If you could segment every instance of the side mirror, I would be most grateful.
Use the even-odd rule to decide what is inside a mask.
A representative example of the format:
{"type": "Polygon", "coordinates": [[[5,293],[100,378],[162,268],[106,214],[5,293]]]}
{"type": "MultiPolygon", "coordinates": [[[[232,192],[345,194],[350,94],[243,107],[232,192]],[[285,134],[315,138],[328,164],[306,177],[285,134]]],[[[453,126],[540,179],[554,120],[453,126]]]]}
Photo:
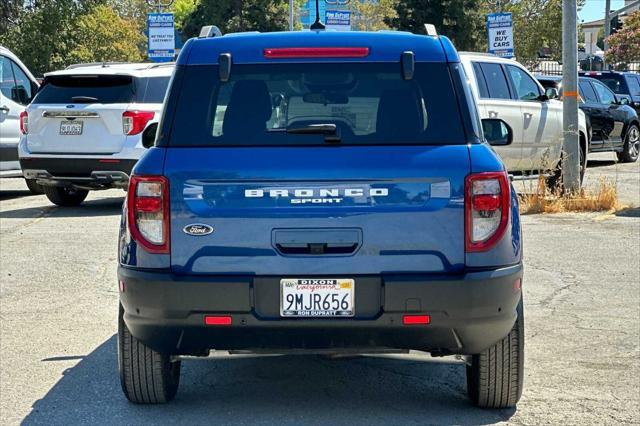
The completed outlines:
{"type": "Polygon", "coordinates": [[[617,100],[620,105],[629,105],[630,103],[629,99],[626,97],[617,97],[617,100]]]}
{"type": "Polygon", "coordinates": [[[154,146],[158,127],[158,122],[150,124],[143,132],[142,137],[142,145],[146,148],[150,148],[154,146]]]}
{"type": "Polygon", "coordinates": [[[555,88],[547,88],[545,91],[545,95],[546,95],[548,99],[558,99],[559,97],[559,93],[557,89],[555,88]]]}
{"type": "Polygon", "coordinates": [[[495,119],[482,119],[483,131],[485,139],[491,146],[506,146],[511,144],[513,140],[513,132],[510,126],[504,121],[500,119],[495,119]]]}

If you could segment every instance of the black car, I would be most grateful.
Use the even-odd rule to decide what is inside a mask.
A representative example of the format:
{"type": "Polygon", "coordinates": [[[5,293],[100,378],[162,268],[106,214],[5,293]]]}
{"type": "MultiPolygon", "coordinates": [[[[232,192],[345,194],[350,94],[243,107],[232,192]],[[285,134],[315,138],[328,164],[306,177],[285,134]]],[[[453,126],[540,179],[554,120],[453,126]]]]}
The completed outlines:
{"type": "Polygon", "coordinates": [[[610,88],[615,94],[621,97],[626,97],[630,102],[630,104],[640,116],[640,74],[633,72],[601,71],[596,72],[592,71],[588,72],[580,73],[580,76],[593,78],[600,81],[610,88]]]}
{"type": "MultiPolygon", "coordinates": [[[[615,151],[620,162],[636,162],[640,151],[640,121],[635,110],[628,105],[629,98],[617,95],[603,83],[592,78],[579,77],[580,107],[586,115],[592,135],[589,146],[589,152],[615,151]]],[[[556,89],[561,95],[562,89],[562,78],[557,76],[536,76],[541,84],[548,89],[556,89]]]]}

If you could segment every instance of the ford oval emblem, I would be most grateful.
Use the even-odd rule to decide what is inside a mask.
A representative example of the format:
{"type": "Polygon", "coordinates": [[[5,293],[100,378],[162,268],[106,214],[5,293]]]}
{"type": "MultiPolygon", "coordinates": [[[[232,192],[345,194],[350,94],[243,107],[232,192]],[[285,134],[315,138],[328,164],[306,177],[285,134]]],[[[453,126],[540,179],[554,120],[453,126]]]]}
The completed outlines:
{"type": "Polygon", "coordinates": [[[214,231],[213,227],[206,224],[189,224],[183,228],[183,232],[189,235],[198,236],[202,236],[210,234],[214,231]]]}

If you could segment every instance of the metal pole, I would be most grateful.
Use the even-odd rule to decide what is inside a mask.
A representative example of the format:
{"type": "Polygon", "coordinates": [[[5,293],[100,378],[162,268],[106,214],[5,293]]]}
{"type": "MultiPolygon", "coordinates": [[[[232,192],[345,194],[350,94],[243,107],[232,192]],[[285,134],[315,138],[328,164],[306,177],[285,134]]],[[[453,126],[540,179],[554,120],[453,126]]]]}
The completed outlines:
{"type": "Polygon", "coordinates": [[[604,51],[606,52],[608,49],[608,45],[607,38],[610,34],[611,30],[610,25],[611,1],[611,0],[606,0],[605,5],[604,31],[604,51]]]}
{"type": "Polygon", "coordinates": [[[294,0],[289,0],[289,31],[293,31],[294,29],[294,0]]]}
{"type": "Polygon", "coordinates": [[[580,188],[580,153],[578,123],[578,84],[577,47],[577,0],[563,0],[563,30],[562,34],[563,50],[563,131],[564,136],[562,174],[565,193],[576,194],[580,188]]]}

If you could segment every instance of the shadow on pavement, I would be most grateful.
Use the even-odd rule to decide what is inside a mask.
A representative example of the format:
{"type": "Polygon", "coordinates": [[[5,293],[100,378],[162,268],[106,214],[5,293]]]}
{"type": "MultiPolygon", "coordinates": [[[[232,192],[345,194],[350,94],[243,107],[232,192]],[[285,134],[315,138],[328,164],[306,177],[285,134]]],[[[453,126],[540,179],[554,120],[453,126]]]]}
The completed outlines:
{"type": "Polygon", "coordinates": [[[635,218],[640,217],[640,208],[638,207],[633,207],[631,208],[627,208],[620,210],[615,213],[616,216],[623,217],[633,217],[635,218]]]}
{"type": "Polygon", "coordinates": [[[92,424],[339,424],[487,424],[508,420],[515,410],[481,410],[471,406],[466,397],[464,370],[462,365],[382,358],[363,357],[344,359],[329,359],[312,356],[299,356],[223,359],[212,361],[184,361],[180,389],[173,403],[161,406],[139,406],[128,403],[121,392],[116,365],[116,336],[112,336],[73,367],[64,372],[63,378],[40,400],[36,401],[31,412],[23,421],[23,425],[92,424]]]}
{"type": "Polygon", "coordinates": [[[587,163],[587,167],[590,168],[603,167],[612,166],[618,163],[614,160],[588,160],[587,163]]]}
{"type": "Polygon", "coordinates": [[[34,196],[37,194],[33,194],[28,190],[0,190],[0,201],[3,201],[17,198],[30,196],[34,196]]]}
{"type": "MultiPolygon", "coordinates": [[[[59,207],[52,204],[36,207],[31,207],[12,210],[0,211],[0,218],[34,218],[44,216],[55,218],[72,217],[82,217],[103,216],[120,215],[122,211],[122,205],[124,197],[110,197],[106,198],[86,201],[76,207],[59,207]]],[[[45,199],[45,202],[49,203],[49,201],[45,199]]]]}

